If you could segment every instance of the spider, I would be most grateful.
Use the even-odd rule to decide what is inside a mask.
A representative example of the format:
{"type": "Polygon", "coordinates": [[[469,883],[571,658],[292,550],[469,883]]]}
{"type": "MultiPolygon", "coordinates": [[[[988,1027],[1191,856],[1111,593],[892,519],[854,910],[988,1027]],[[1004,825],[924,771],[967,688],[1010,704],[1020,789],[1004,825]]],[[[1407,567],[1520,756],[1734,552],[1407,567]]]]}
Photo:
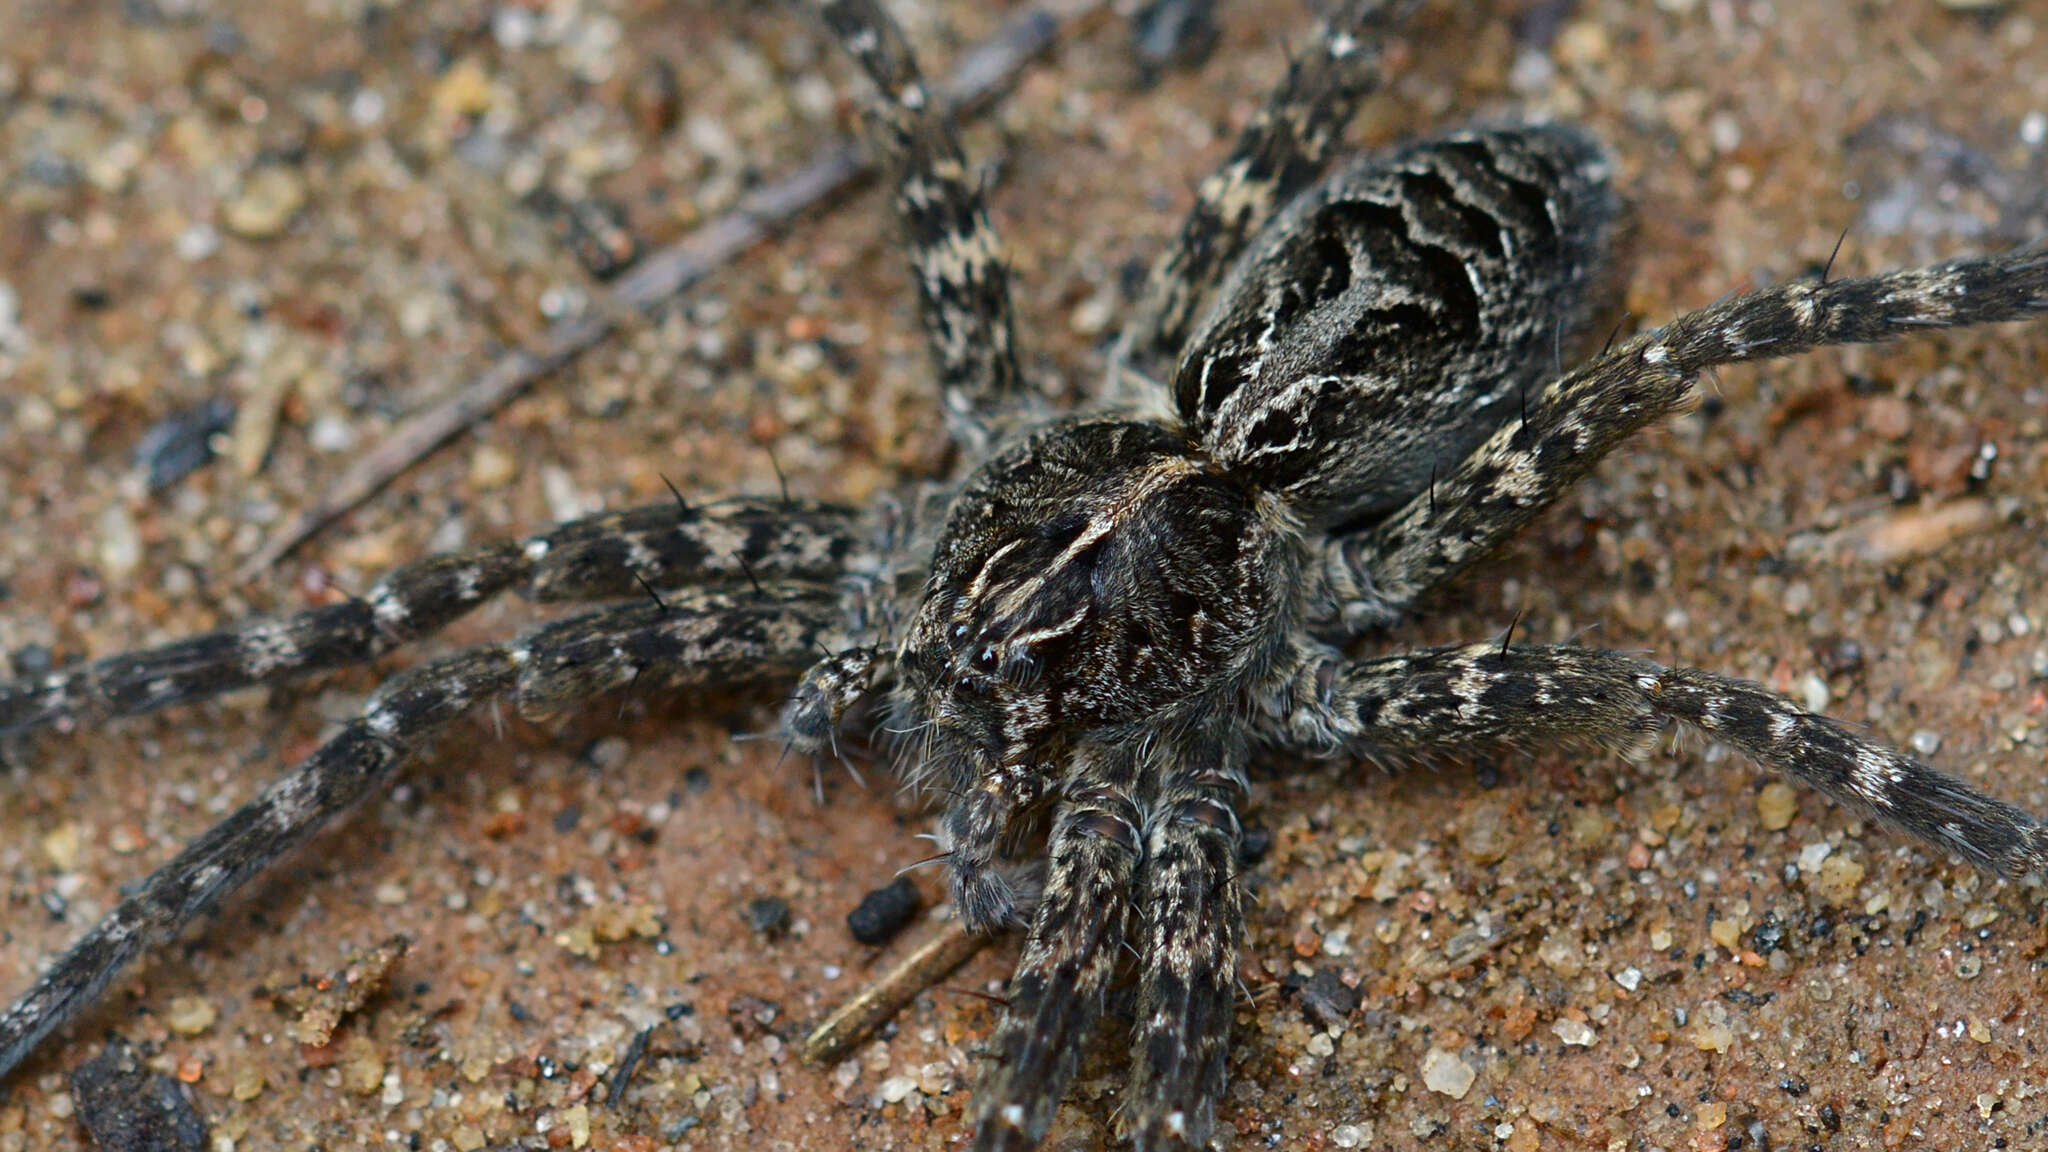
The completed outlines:
{"type": "MultiPolygon", "coordinates": [[[[942,323],[938,347],[953,425],[963,445],[1009,469],[1005,483],[969,480],[965,495],[930,509],[907,505],[895,514],[928,532],[946,514],[935,543],[912,530],[910,553],[933,546],[940,590],[954,582],[979,603],[1007,590],[1004,612],[1026,614],[1094,595],[1093,584],[1105,583],[1116,603],[1131,612],[1107,638],[1122,647],[1115,658],[1093,661],[1048,658],[1043,649],[1094,620],[1069,613],[1024,625],[993,626],[968,613],[945,614],[946,596],[923,596],[922,565],[911,563],[901,613],[911,640],[903,646],[873,643],[813,664],[813,641],[844,642],[873,624],[858,616],[850,628],[814,585],[844,568],[854,568],[856,600],[887,620],[891,587],[907,581],[899,566],[866,560],[867,537],[847,532],[848,516],[825,508],[797,513],[775,502],[656,508],[640,515],[659,530],[697,536],[742,520],[755,538],[804,547],[764,546],[743,566],[724,548],[704,553],[699,574],[719,578],[725,589],[706,592],[667,586],[644,564],[640,574],[659,588],[660,602],[634,604],[606,617],[605,629],[625,626],[702,645],[696,656],[715,657],[717,644],[738,640],[747,661],[775,652],[791,666],[809,664],[786,722],[788,733],[809,747],[822,747],[843,713],[892,677],[898,682],[879,705],[882,725],[908,733],[911,770],[933,773],[952,806],[942,825],[959,904],[971,920],[992,923],[1036,908],[1037,921],[1010,997],[1009,1019],[998,1030],[999,1071],[975,1093],[984,1143],[994,1147],[1033,1140],[1047,1124],[1078,1045],[1066,1040],[1086,1032],[1116,952],[1112,939],[1055,927],[1063,915],[1095,932],[1117,932],[1126,885],[1148,883],[1155,898],[1136,902],[1145,919],[1125,925],[1135,950],[1151,956],[1139,962],[1138,1074],[1126,1119],[1140,1144],[1203,1140],[1220,1077],[1223,1037],[1216,1021],[1229,1018],[1228,958],[1235,950],[1237,888],[1231,844],[1247,739],[1288,743],[1297,751],[1326,751],[1334,735],[1349,751],[1401,758],[1462,751],[1464,742],[1511,743],[1544,738],[1533,717],[1517,716],[1509,727],[1472,732],[1430,727],[1418,744],[1402,744],[1384,708],[1369,743],[1345,726],[1365,722],[1357,708],[1336,709],[1336,702],[1370,700],[1370,670],[1398,669],[1415,656],[1345,663],[1329,642],[1373,634],[1407,598],[1381,567],[1365,565],[1377,579],[1369,589],[1355,583],[1355,554],[1338,547],[1318,573],[1308,563],[1309,524],[1385,532],[1402,522],[1399,505],[1434,526],[1465,513],[1483,514],[1472,530],[1504,533],[1527,518],[1460,499],[1461,472],[1447,467],[1440,477],[1404,458],[1359,465],[1388,470],[1376,479],[1394,490],[1387,506],[1342,506],[1360,483],[1329,463],[1240,486],[1256,451],[1226,470],[1187,466],[1186,435],[1163,439],[1152,424],[1098,417],[1036,433],[1005,427],[1012,420],[1027,427],[1038,418],[1029,401],[1002,396],[1009,372],[997,357],[981,364],[962,362],[1003,346],[999,338],[948,340],[942,323]],[[1012,511],[990,516],[992,540],[972,531],[963,511],[1014,500],[1013,484],[1055,464],[1082,480],[1109,485],[1112,496],[1084,502],[1065,492],[1025,517],[1012,511]],[[1063,570],[1041,562],[1005,573],[999,563],[1034,549],[1091,563],[1087,589],[1059,588],[1029,597],[1003,585],[1063,570]],[[1216,580],[1209,546],[1251,526],[1272,533],[1255,548],[1236,547],[1279,568],[1216,580]],[[1007,739],[964,740],[953,728],[969,728],[991,701],[1011,701],[1007,739]],[[1157,548],[1162,537],[1171,545],[1164,564],[1135,560],[1117,550],[1157,548]],[[996,641],[1026,633],[1040,651],[998,651],[996,641]],[[1037,693],[1049,685],[1074,698],[1054,714],[1037,693]],[[1175,622],[1188,632],[1187,643],[1161,643],[1156,634],[1175,622]],[[1087,900],[1102,901],[1115,914],[1098,917],[1076,915],[1087,900]],[[1101,464],[1120,459],[1144,465],[1102,476],[1101,464]],[[1290,494],[1275,507],[1257,503],[1276,485],[1290,494]],[[1170,500],[1170,514],[1148,519],[1152,499],[1170,500]],[[1094,503],[1130,514],[1136,519],[1104,518],[1094,503]],[[1002,819],[1004,804],[1023,810],[1017,819],[1002,819]],[[989,835],[996,824],[1007,825],[1008,837],[989,835]],[[776,577],[790,578],[794,588],[777,588],[776,577]],[[1039,1014],[1029,1027],[1018,1022],[1034,1010],[1039,1014]],[[1062,766],[1050,781],[1044,763],[1062,766]],[[1147,617],[1147,605],[1168,614],[1147,617]],[[1004,756],[1021,747],[1029,757],[1004,756]]],[[[1359,183],[1412,164],[1422,184],[1460,171],[1428,166],[1521,156],[1558,180],[1550,193],[1575,199],[1556,241],[1582,245],[1568,274],[1546,264],[1525,270],[1529,276],[1559,275],[1545,293],[1474,294],[1482,318],[1489,304],[1508,309],[1505,331],[1522,332],[1515,373],[1497,374],[1502,389],[1432,432],[1427,420],[1401,422],[1424,440],[1476,441],[1487,430],[1467,426],[1479,418],[1506,431],[1545,428],[1546,406],[1560,398],[1545,379],[1518,380],[1547,369],[1551,362],[1530,344],[1539,334],[1551,346],[1567,340],[1601,274],[1611,206],[1598,148],[1570,131],[1503,132],[1446,137],[1378,161],[1396,168],[1352,170],[1359,183]],[[1534,321],[1513,314],[1539,300],[1551,310],[1534,321]]],[[[547,545],[485,551],[402,571],[394,592],[337,608],[328,619],[366,611],[386,626],[416,623],[439,601],[473,599],[473,581],[528,564],[552,565],[591,534],[593,554],[618,543],[628,523],[615,518],[593,523],[601,533],[568,526],[544,537],[547,545]]],[[[1639,658],[1603,656],[1591,650],[1514,643],[1510,640],[1442,652],[1434,656],[1475,691],[1513,687],[1517,674],[1576,672],[1598,678],[1603,691],[1675,694],[1667,708],[1685,709],[1686,677],[1653,672],[1639,658]]],[[[1196,417],[1210,392],[1208,380],[1172,363],[1175,324],[1194,328],[1190,348],[1226,349],[1236,343],[1231,324],[1256,319],[1263,309],[1230,308],[1233,291],[1226,288],[1206,321],[1154,303],[1153,337],[1141,326],[1129,341],[1121,401],[1133,408],[1163,406],[1145,392],[1148,375],[1172,381],[1175,401],[1190,395],[1196,417]]],[[[1871,758],[1882,754],[1851,731],[1800,716],[1776,698],[1709,679],[1692,719],[1715,722],[1715,692],[1762,727],[1748,736],[1753,751],[1765,733],[1774,739],[1855,741],[1854,750],[1871,758]]],[[[372,701],[368,725],[382,720],[409,734],[415,697],[406,695],[407,683],[471,694],[505,674],[506,651],[485,649],[407,675],[372,701]]],[[[593,676],[591,663],[575,663],[559,677],[538,674],[525,689],[531,702],[546,704],[617,686],[620,669],[593,676]]],[[[1609,732],[1588,732],[1586,721],[1567,718],[1559,735],[1591,737],[1598,743],[1631,743],[1649,730],[1640,707],[1604,715],[1609,732]]],[[[933,307],[945,321],[1000,333],[995,295],[983,280],[965,287],[973,308],[933,307]]],[[[1275,285],[1268,307],[1313,311],[1306,300],[1289,300],[1287,286],[1303,282],[1330,294],[1318,303],[1344,300],[1345,286],[1330,283],[1337,261],[1319,258],[1301,265],[1316,275],[1275,285]]],[[[2027,256],[1988,266],[2018,278],[2019,287],[1984,293],[1994,304],[2040,306],[2039,269],[2027,256]]],[[[1261,446],[1255,439],[1227,448],[1230,431],[1256,432],[1258,411],[1230,415],[1227,397],[1219,397],[1209,457],[1261,446]]],[[[1593,363],[1658,362],[1653,354],[1676,327],[1615,345],[1593,363]]],[[[1859,281],[1839,279],[1787,288],[1792,316],[1808,294],[1858,301],[1859,281]]],[[[1330,239],[1313,228],[1275,226],[1270,268],[1299,255],[1288,244],[1330,239]]],[[[886,26],[859,5],[840,5],[837,14],[857,20],[855,44],[890,45],[886,26]]],[[[542,664],[579,625],[570,624],[521,642],[527,665],[542,664]]],[[[1951,792],[1946,802],[1971,805],[1979,833],[2021,816],[1951,792]]],[[[274,632],[249,632],[236,651],[293,662],[274,632]]],[[[1878,789],[1867,773],[1860,780],[1864,806],[1894,811],[1903,793],[1878,789]]],[[[934,125],[915,117],[905,130],[919,147],[936,139],[934,125]]],[[[596,571],[609,594],[629,593],[632,586],[609,567],[596,571]]],[[[1392,704],[1427,702],[1430,693],[1408,683],[1392,704]]],[[[1937,831],[1925,817],[1909,810],[1901,819],[1910,829],[1937,831]]],[[[1595,457],[1623,430],[1608,429],[1584,454],[1595,457]]],[[[1759,307],[1755,297],[1740,297],[1716,307],[1727,311],[1759,307]]],[[[1335,35],[1316,37],[1307,54],[1347,41],[1335,35]]],[[[1362,13],[1340,8],[1369,26],[1380,6],[1364,4],[1362,13]]],[[[1377,546],[1363,551],[1375,563],[1402,552],[1377,546]]],[[[1331,447],[1327,434],[1305,438],[1305,448],[1331,447]]],[[[927,254],[942,247],[947,234],[927,234],[927,254]]],[[[1495,224],[1502,241],[1515,237],[1503,215],[1495,224]]],[[[1405,266],[1417,277],[1434,275],[1426,263],[1405,266]]],[[[694,661],[685,671],[696,676],[716,664],[694,661]]],[[[1456,285],[1439,277],[1426,282],[1445,293],[1456,285]]],[[[1907,760],[1887,761],[1900,773],[1914,773],[1907,760]]],[[[1465,721],[1486,720],[1487,713],[1466,708],[1465,721]]],[[[1447,571],[1470,557],[1462,555],[1437,565],[1447,571]]],[[[1744,733],[1738,725],[1722,734],[1740,742],[1744,733]]],[[[343,639],[339,631],[323,624],[318,634],[343,639]]],[[[959,288],[951,271],[937,282],[959,288]]],[[[1238,282],[1256,281],[1257,263],[1238,282]]],[[[1714,338],[1726,328],[1718,321],[1706,335],[1714,338]]],[[[1521,224],[1540,229],[1541,221],[1529,216],[1521,224]]],[[[1504,201],[1489,208],[1504,213],[1513,203],[1504,201]]],[[[1536,479],[1567,479],[1538,470],[1536,479]]],[[[1363,51],[1371,37],[1354,33],[1363,51]]]]}

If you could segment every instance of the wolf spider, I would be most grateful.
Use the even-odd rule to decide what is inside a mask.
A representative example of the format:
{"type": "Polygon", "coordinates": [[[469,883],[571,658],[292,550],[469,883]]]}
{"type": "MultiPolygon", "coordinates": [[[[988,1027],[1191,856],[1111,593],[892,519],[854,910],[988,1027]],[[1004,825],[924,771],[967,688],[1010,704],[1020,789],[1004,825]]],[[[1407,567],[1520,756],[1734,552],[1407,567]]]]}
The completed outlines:
{"type": "Polygon", "coordinates": [[[1873,277],[1818,276],[1744,293],[1604,347],[1594,321],[1616,280],[1621,209],[1604,148],[1575,128],[1507,127],[1458,131],[1329,167],[1334,143],[1375,78],[1379,44],[1406,2],[1343,2],[1319,25],[1158,262],[1100,396],[1077,416],[1048,413],[1019,370],[1005,269],[973,174],[891,22],[868,0],[826,0],[823,15],[875,83],[874,136],[891,163],[946,421],[963,459],[951,481],[906,487],[868,510],[771,500],[655,504],[400,567],[359,599],[0,687],[0,727],[28,728],[149,710],[372,658],[440,629],[505,589],[543,600],[623,602],[400,672],[310,758],[155,873],[0,1016],[0,1075],[13,1068],[148,946],[169,938],[366,795],[454,716],[497,696],[544,714],[629,685],[794,678],[780,732],[797,749],[824,753],[848,721],[897,738],[905,780],[942,800],[938,837],[958,913],[973,928],[1028,927],[974,1107],[977,1148],[1031,1147],[1045,1136],[1120,968],[1136,989],[1123,1126],[1137,1147],[1204,1146],[1215,1132],[1245,915],[1238,816],[1253,748],[1399,764],[1552,744],[1633,751],[1673,724],[1698,730],[1867,815],[1996,873],[2031,873],[2048,863],[2048,840],[2032,817],[1755,683],[1586,646],[1499,641],[1383,653],[1379,634],[1542,512],[1624,439],[1698,402],[1700,374],[1720,365],[2048,312],[2048,254],[2035,250],[1873,277]],[[1560,349],[1590,353],[1565,371],[1560,349]]]}

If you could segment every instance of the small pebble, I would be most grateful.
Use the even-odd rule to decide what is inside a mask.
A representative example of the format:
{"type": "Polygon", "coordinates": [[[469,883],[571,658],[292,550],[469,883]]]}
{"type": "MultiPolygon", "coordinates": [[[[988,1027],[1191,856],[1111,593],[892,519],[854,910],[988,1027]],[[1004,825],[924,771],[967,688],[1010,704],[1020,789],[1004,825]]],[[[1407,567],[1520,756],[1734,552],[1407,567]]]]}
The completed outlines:
{"type": "Polygon", "coordinates": [[[1587,1023],[1569,1018],[1562,1018],[1553,1023],[1552,1030],[1562,1043],[1570,1046],[1591,1047],[1598,1041],[1597,1032],[1587,1023]]]}
{"type": "Polygon", "coordinates": [[[1326,1029],[1338,1028],[1344,1025],[1359,1006],[1360,996],[1357,990],[1346,985],[1336,969],[1324,968],[1316,971],[1301,987],[1300,998],[1304,1013],[1314,1022],[1326,1029]]]}
{"type": "Polygon", "coordinates": [[[1757,800],[1757,809],[1762,826],[1769,831],[1781,831],[1788,827],[1797,813],[1797,793],[1791,786],[1774,780],[1762,789],[1757,800]]]}
{"type": "Polygon", "coordinates": [[[581,1149],[590,1143],[591,1129],[589,1106],[579,1103],[564,1110],[560,1115],[571,1136],[572,1147],[581,1149]]]}
{"type": "Polygon", "coordinates": [[[1832,698],[1828,683],[1816,673],[1807,673],[1800,681],[1799,687],[1802,705],[1810,712],[1824,713],[1828,708],[1832,698]]]}
{"type": "Polygon", "coordinates": [[[1544,964],[1562,976],[1568,977],[1576,975],[1584,967],[1580,944],[1576,939],[1561,934],[1553,934],[1545,938],[1539,945],[1537,955],[1544,964]]]}
{"type": "MultiPolygon", "coordinates": [[[[147,1067],[127,1044],[116,1039],[106,1050],[79,1067],[70,1077],[70,1091],[52,1094],[47,1105],[51,1116],[61,1121],[76,1115],[96,1147],[106,1152],[197,1152],[210,1147],[208,1126],[178,1082],[147,1067]]],[[[0,1139],[12,1127],[0,1108],[0,1139]]]]}
{"type": "Polygon", "coordinates": [[[791,920],[791,909],[787,902],[779,898],[765,897],[749,901],[744,914],[744,918],[752,930],[765,939],[772,940],[780,939],[789,931],[791,920]]]}
{"type": "Polygon", "coordinates": [[[1463,1099],[1476,1080],[1476,1071],[1457,1054],[1431,1047],[1424,1055],[1421,1065],[1422,1080],[1428,1089],[1455,1099],[1463,1099]]]}
{"type": "Polygon", "coordinates": [[[447,69],[433,87],[430,100],[437,127],[447,129],[454,122],[474,116],[490,109],[494,100],[493,82],[483,67],[474,57],[462,59],[447,69]]]}
{"type": "Polygon", "coordinates": [[[143,545],[137,525],[123,502],[117,500],[107,506],[97,520],[97,558],[102,574],[114,582],[124,582],[139,566],[143,557],[143,545]]]}
{"type": "Polygon", "coordinates": [[[1600,24],[1587,20],[1569,23],[1558,36],[1555,46],[1556,58],[1569,66],[1588,67],[1604,63],[1611,53],[1611,41],[1607,30],[1600,24]]]}
{"type": "Polygon", "coordinates": [[[173,998],[165,1018],[166,1024],[174,1034],[185,1036],[194,1036],[205,1033],[217,1020],[217,1011],[209,1001],[201,997],[182,996],[173,998]]]}
{"type": "Polygon", "coordinates": [[[511,481],[517,475],[517,462],[512,454],[492,444],[485,444],[478,447],[471,456],[469,474],[470,483],[477,489],[486,491],[499,488],[511,481]]]}
{"type": "Polygon", "coordinates": [[[385,1063],[372,1041],[363,1036],[353,1036],[344,1041],[345,1054],[341,1064],[341,1076],[345,1090],[361,1097],[377,1094],[383,1085],[386,1069],[385,1063]]]}
{"type": "Polygon", "coordinates": [[[146,431],[135,447],[132,456],[134,464],[146,473],[148,490],[154,493],[168,488],[209,463],[216,456],[216,437],[234,425],[237,408],[227,397],[216,396],[200,404],[173,412],[146,431]]]}
{"type": "Polygon", "coordinates": [[[1726,1024],[1720,1022],[1710,1023],[1703,1021],[1692,1032],[1692,1042],[1697,1049],[1725,1053],[1734,1043],[1734,1034],[1726,1024]]]}
{"type": "Polygon", "coordinates": [[[79,827],[75,822],[67,821],[43,836],[42,846],[51,863],[59,870],[68,872],[76,867],[82,845],[82,838],[79,827]]]}
{"type": "Polygon", "coordinates": [[[220,234],[206,223],[195,223],[182,230],[173,242],[173,249],[180,258],[188,262],[198,262],[214,254],[220,248],[220,234]]]}
{"type": "Polygon", "coordinates": [[[1489,800],[1479,800],[1470,805],[1458,830],[1460,851],[1472,862],[1483,865],[1497,863],[1514,849],[1514,839],[1502,804],[1489,800]]]}
{"type": "Polygon", "coordinates": [[[1709,924],[1709,935],[1717,945],[1731,952],[1737,951],[1740,943],[1741,927],[1738,921],[1728,918],[1717,918],[1709,924]]]}
{"type": "Polygon", "coordinates": [[[305,204],[307,193],[304,178],[296,168],[275,164],[264,164],[252,170],[233,197],[223,208],[222,221],[229,231],[248,239],[269,239],[281,233],[305,204]]]}

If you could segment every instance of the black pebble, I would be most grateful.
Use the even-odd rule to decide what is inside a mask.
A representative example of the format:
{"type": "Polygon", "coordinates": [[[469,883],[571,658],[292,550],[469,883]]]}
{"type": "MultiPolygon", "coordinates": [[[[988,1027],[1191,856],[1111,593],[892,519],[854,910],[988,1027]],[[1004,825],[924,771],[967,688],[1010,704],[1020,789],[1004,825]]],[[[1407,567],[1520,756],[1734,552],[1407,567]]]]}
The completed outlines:
{"type": "Polygon", "coordinates": [[[897,879],[894,883],[867,893],[856,908],[846,916],[846,921],[853,938],[864,945],[876,946],[885,943],[904,927],[917,912],[921,904],[920,893],[907,877],[897,879]]]}
{"type": "Polygon", "coordinates": [[[99,1148],[112,1152],[203,1152],[208,1146],[208,1127],[178,1083],[144,1065],[130,1046],[117,1038],[100,1054],[79,1067],[69,1078],[78,1118],[99,1148]]]}
{"type": "Polygon", "coordinates": [[[752,900],[746,906],[744,917],[753,931],[769,940],[779,939],[788,932],[791,919],[791,910],[786,901],[778,898],[765,897],[752,900]]]}

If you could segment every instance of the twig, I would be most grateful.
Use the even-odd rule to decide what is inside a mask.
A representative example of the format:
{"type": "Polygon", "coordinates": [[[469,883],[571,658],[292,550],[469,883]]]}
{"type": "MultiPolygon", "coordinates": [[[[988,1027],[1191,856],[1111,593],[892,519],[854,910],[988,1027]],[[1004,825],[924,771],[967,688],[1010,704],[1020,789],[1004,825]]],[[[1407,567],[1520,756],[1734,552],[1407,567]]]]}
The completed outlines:
{"type": "Polygon", "coordinates": [[[938,983],[985,947],[995,936],[967,932],[957,919],[948,923],[940,934],[924,944],[885,975],[827,1017],[804,1040],[800,1054],[807,1063],[835,1062],[863,1041],[925,989],[938,983]]]}
{"type": "MultiPolygon", "coordinates": [[[[652,310],[870,173],[865,159],[854,143],[838,140],[798,172],[746,196],[738,206],[674,244],[652,253],[635,264],[609,291],[613,307],[600,307],[550,327],[537,350],[511,351],[444,400],[406,419],[392,434],[363,455],[285,529],[263,545],[236,573],[239,582],[252,580],[446,442],[523,393],[527,388],[615,332],[619,314],[652,310]]],[[[1062,29],[1104,7],[1107,0],[1069,1],[1029,11],[962,58],[943,91],[961,113],[971,113],[985,106],[1058,39],[1062,29]]]]}

